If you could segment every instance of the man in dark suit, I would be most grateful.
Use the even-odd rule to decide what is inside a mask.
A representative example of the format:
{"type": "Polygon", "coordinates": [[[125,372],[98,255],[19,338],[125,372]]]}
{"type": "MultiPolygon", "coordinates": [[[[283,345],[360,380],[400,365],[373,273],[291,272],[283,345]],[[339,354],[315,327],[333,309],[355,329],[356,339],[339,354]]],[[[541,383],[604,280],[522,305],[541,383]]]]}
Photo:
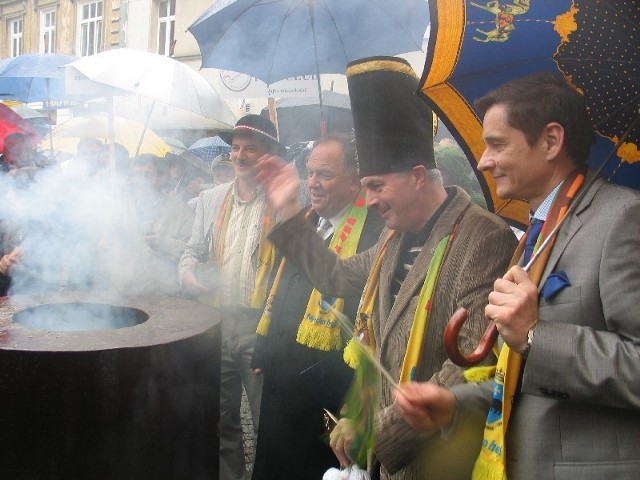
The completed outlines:
{"type": "MultiPolygon", "coordinates": [[[[474,472],[497,473],[493,478],[523,479],[527,478],[640,479],[640,378],[638,371],[640,336],[640,254],[640,193],[596,179],[593,184],[585,163],[595,134],[582,97],[562,77],[542,73],[509,82],[477,101],[484,114],[483,133],[486,148],[478,167],[494,176],[499,197],[528,199],[533,223],[544,221],[538,244],[547,237],[569,203],[572,207],[552,243],[527,272],[517,264],[496,281],[484,313],[493,321],[504,341],[494,382],[457,386],[448,390],[425,384],[404,385],[396,395],[397,406],[410,423],[424,432],[444,425],[448,431],[455,431],[454,413],[489,410],[483,444],[474,472]]],[[[523,244],[515,253],[514,260],[527,255],[523,244]]],[[[523,243],[532,235],[532,225],[523,243]]]]}
{"type": "MultiPolygon", "coordinates": [[[[342,359],[343,336],[331,313],[323,310],[327,304],[337,306],[337,299],[323,296],[314,290],[302,271],[291,261],[284,261],[283,269],[276,281],[269,303],[269,329],[260,329],[253,357],[254,372],[264,376],[261,410],[262,414],[253,475],[254,480],[299,478],[320,479],[325,471],[338,463],[329,446],[324,421],[323,408],[337,412],[354,371],[342,359]],[[323,317],[333,322],[330,327],[323,326],[315,317],[323,317]]],[[[307,183],[312,207],[303,209],[328,248],[335,250],[345,243],[340,240],[343,235],[354,236],[353,253],[365,250],[375,244],[385,223],[376,212],[367,210],[360,189],[355,143],[347,136],[329,135],[315,142],[307,163],[307,183]]],[[[359,296],[345,298],[341,310],[351,320],[355,317],[359,296]]]]}

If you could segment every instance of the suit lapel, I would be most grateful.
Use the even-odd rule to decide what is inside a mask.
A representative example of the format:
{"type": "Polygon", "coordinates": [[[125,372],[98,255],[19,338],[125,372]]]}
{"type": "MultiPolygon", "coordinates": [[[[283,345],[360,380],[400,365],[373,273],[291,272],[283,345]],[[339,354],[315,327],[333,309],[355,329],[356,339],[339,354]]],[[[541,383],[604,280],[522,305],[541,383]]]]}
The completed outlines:
{"type": "MultiPolygon", "coordinates": [[[[595,194],[602,184],[604,180],[598,180],[589,189],[575,210],[561,227],[543,273],[539,286],[539,291],[541,290],[548,276],[556,270],[556,266],[563,253],[572,239],[582,226],[580,218],[580,214],[589,208],[595,194]]],[[[589,181],[588,177],[585,182],[589,181]]]]}

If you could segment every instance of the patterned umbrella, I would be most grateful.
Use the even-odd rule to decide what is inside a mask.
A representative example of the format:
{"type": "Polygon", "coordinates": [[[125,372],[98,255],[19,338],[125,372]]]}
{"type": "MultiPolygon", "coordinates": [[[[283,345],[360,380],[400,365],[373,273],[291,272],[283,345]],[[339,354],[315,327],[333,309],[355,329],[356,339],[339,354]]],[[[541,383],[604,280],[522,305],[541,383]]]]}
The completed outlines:
{"type": "Polygon", "coordinates": [[[203,161],[209,163],[220,154],[225,153],[230,153],[231,147],[218,136],[206,137],[198,140],[191,145],[186,151],[203,161]]]}
{"type": "MultiPolygon", "coordinates": [[[[590,158],[590,164],[596,168],[611,151],[615,143],[637,113],[640,101],[640,51],[637,40],[640,36],[640,2],[624,0],[519,0],[508,3],[490,1],[479,3],[462,0],[430,0],[431,33],[422,83],[422,93],[473,162],[474,170],[484,148],[480,118],[473,106],[474,100],[510,79],[541,71],[550,71],[562,74],[577,88],[585,94],[594,125],[600,136],[590,158]]],[[[614,182],[636,187],[640,186],[640,133],[637,128],[618,152],[620,162],[613,162],[603,173],[614,182]]],[[[495,187],[490,175],[475,170],[489,207],[512,224],[522,227],[528,223],[527,206],[524,202],[500,200],[495,193],[495,187]]]]}

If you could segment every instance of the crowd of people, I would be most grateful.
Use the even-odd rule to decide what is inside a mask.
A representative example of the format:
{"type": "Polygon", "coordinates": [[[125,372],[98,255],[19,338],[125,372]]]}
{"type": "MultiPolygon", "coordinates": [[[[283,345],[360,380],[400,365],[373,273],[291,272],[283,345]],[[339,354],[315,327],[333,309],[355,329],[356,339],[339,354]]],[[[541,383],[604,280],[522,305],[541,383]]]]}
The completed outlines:
{"type": "Polygon", "coordinates": [[[483,118],[484,153],[477,167],[492,176],[498,197],[528,201],[531,225],[519,240],[504,220],[489,212],[472,184],[452,185],[455,168],[439,169],[439,159],[461,155],[446,145],[434,146],[431,109],[415,94],[419,80],[407,61],[394,57],[375,57],[352,62],[346,70],[355,132],[325,135],[314,141],[303,169],[288,161],[274,124],[264,116],[246,115],[221,135],[232,151],[215,159],[208,175],[189,175],[181,156],[140,155],[131,160],[123,148],[113,149],[94,139],[84,139],[71,166],[44,181],[43,173],[59,167],[38,165],[25,137],[7,138],[1,164],[6,200],[2,209],[2,293],[39,288],[114,288],[128,292],[186,296],[218,310],[221,320],[220,422],[220,480],[332,479],[362,470],[372,479],[402,480],[425,479],[638,478],[640,471],[640,384],[636,370],[640,332],[635,309],[640,303],[640,193],[596,178],[586,164],[595,136],[583,98],[561,77],[542,73],[510,81],[476,101],[483,118]],[[460,306],[468,312],[457,342],[465,354],[474,351],[489,324],[500,334],[490,354],[476,367],[465,369],[448,359],[442,337],[449,320],[460,306]],[[243,391],[248,399],[257,442],[252,472],[247,471],[240,413],[243,391]],[[372,390],[364,388],[359,373],[369,361],[383,374],[372,390]],[[39,231],[50,249],[56,235],[64,245],[42,260],[33,245],[39,231]],[[107,216],[89,201],[101,196],[99,185],[109,186],[102,201],[119,207],[107,216]],[[344,404],[351,386],[360,385],[359,405],[344,404]],[[83,253],[106,261],[91,270],[79,257],[83,253]],[[62,210],[64,220],[51,214],[62,210]]]}

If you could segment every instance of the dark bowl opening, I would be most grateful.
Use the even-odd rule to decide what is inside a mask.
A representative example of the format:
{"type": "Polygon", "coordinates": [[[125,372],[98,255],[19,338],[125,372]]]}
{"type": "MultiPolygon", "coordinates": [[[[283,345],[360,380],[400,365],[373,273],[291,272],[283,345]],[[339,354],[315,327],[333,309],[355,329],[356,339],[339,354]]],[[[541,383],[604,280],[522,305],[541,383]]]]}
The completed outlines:
{"type": "Polygon", "coordinates": [[[149,319],[149,315],[143,311],[135,308],[94,303],[74,302],[72,303],[52,303],[27,308],[13,315],[14,322],[26,328],[36,330],[61,331],[90,331],[111,330],[135,326],[145,322],[149,319]]]}

